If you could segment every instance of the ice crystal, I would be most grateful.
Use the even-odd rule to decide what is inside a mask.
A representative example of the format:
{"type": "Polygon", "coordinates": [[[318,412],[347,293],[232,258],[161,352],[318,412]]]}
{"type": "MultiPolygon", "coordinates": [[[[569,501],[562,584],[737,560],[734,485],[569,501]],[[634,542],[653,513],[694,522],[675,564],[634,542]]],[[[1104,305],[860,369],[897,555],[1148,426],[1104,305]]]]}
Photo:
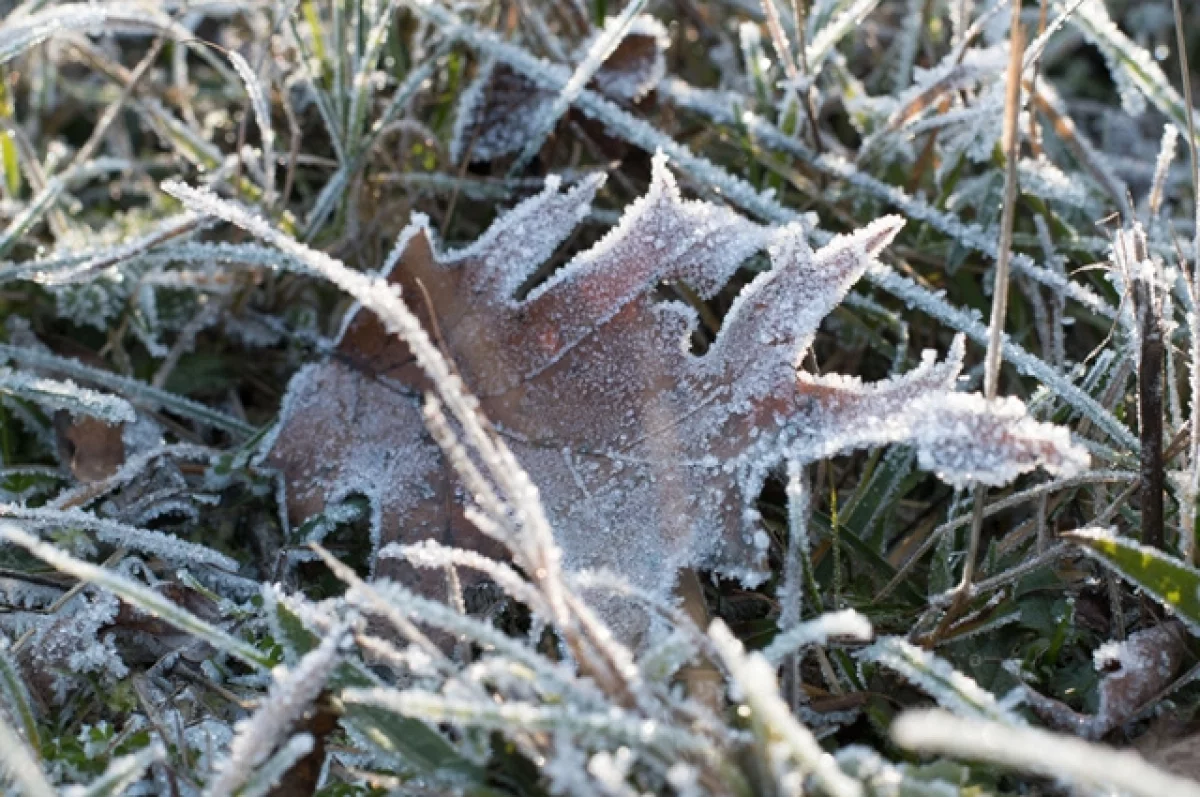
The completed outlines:
{"type": "Polygon", "coordinates": [[[119,601],[112,595],[101,591],[76,598],[57,615],[46,618],[39,628],[21,662],[33,691],[49,702],[62,703],[83,677],[98,676],[103,683],[116,684],[127,676],[128,670],[114,645],[113,637],[105,632],[117,616],[119,601]]]}

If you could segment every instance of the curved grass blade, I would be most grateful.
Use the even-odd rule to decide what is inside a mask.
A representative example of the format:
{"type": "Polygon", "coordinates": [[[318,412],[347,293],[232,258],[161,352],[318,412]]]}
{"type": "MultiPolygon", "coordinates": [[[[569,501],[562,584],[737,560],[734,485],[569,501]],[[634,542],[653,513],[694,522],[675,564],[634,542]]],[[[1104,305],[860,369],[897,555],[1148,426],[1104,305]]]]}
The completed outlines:
{"type": "Polygon", "coordinates": [[[255,668],[269,669],[272,664],[268,656],[250,644],[201,619],[158,593],[118,573],[80,560],[8,523],[2,523],[0,527],[0,539],[17,545],[58,570],[107,590],[136,607],[200,639],[255,668]]]}
{"type": "Polygon", "coordinates": [[[1161,551],[1144,546],[1132,539],[1118,536],[1108,530],[1092,528],[1063,533],[1064,539],[1080,546],[1084,552],[1149,594],[1173,612],[1195,633],[1200,632],[1200,571],[1161,551]]]}

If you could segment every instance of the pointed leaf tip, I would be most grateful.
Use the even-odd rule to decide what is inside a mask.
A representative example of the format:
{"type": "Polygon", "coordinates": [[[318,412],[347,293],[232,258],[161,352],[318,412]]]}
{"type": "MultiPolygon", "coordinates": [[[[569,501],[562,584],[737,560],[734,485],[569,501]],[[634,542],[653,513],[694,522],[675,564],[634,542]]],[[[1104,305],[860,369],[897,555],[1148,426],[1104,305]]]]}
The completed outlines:
{"type": "Polygon", "coordinates": [[[1112,528],[1090,527],[1061,533],[1060,538],[1079,546],[1087,554],[1149,594],[1175,614],[1193,634],[1200,634],[1200,571],[1184,562],[1160,550],[1142,545],[1134,539],[1118,535],[1112,528]]]}
{"type": "Polygon", "coordinates": [[[879,255],[894,240],[906,223],[904,218],[896,215],[888,215],[875,220],[859,231],[865,252],[869,257],[873,258],[879,255]]]}

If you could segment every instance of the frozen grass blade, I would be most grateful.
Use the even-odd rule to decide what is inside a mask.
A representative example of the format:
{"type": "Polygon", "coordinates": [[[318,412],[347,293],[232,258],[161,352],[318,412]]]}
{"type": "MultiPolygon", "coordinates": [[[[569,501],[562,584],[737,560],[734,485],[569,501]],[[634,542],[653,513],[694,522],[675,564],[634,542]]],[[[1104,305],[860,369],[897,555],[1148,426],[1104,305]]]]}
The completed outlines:
{"type": "Polygon", "coordinates": [[[274,197],[276,162],[274,148],[275,134],[271,119],[266,93],[262,84],[255,72],[245,58],[235,51],[230,50],[227,54],[234,68],[244,84],[250,103],[259,126],[262,145],[262,156],[264,180],[264,203],[270,206],[274,197]]]}
{"type": "Polygon", "coordinates": [[[388,0],[387,5],[377,12],[378,16],[367,35],[366,44],[356,66],[352,87],[353,93],[348,113],[348,151],[356,155],[360,153],[366,114],[373,92],[372,74],[391,27],[393,16],[399,0],[388,0]]]}
{"type": "Polygon", "coordinates": [[[1088,743],[1073,737],[1063,736],[1028,727],[1015,728],[1006,724],[977,719],[967,720],[936,709],[905,712],[893,723],[891,734],[894,741],[904,748],[924,752],[951,755],[978,761],[984,761],[1054,779],[1067,779],[1078,784],[1109,790],[1115,789],[1135,797],[1200,797],[1200,784],[1168,773],[1150,765],[1137,753],[1088,743]]]}
{"type": "Polygon", "coordinates": [[[1196,633],[1200,633],[1200,572],[1190,565],[1157,549],[1141,545],[1133,539],[1121,537],[1107,530],[1092,528],[1063,533],[1063,538],[1081,547],[1083,551],[1153,597],[1167,607],[1196,633]]]}
{"type": "Polygon", "coordinates": [[[41,743],[30,695],[22,674],[16,662],[12,657],[7,642],[0,649],[0,689],[12,717],[20,723],[20,729],[31,750],[40,751],[41,743]]]}
{"type": "MultiPolygon", "coordinates": [[[[799,723],[778,691],[775,676],[775,666],[760,654],[745,652],[740,643],[719,619],[709,628],[709,634],[730,674],[730,679],[737,698],[747,706],[755,734],[760,738],[763,750],[772,757],[781,756],[789,761],[802,776],[811,775],[831,797],[859,797],[864,793],[861,785],[842,771],[831,756],[825,753],[811,731],[799,723]]],[[[775,761],[776,771],[789,769],[780,762],[775,761]]]]}
{"type": "Polygon", "coordinates": [[[27,525],[45,528],[82,528],[94,531],[98,539],[110,544],[124,547],[187,566],[210,565],[235,573],[239,566],[235,560],[206,546],[182,540],[173,535],[149,529],[145,529],[94,515],[79,509],[60,510],[42,507],[34,508],[0,503],[0,517],[23,521],[27,525]]]}
{"type": "Polygon", "coordinates": [[[237,791],[238,797],[265,797],[278,785],[285,774],[314,749],[315,741],[311,734],[301,733],[294,736],[253,773],[242,788],[237,791]]]}
{"type": "Polygon", "coordinates": [[[8,723],[4,716],[0,713],[0,766],[9,776],[12,783],[20,787],[25,797],[54,797],[55,792],[30,750],[26,742],[8,723]]]}
{"type": "Polygon", "coordinates": [[[826,25],[811,38],[811,42],[806,49],[806,60],[808,67],[810,80],[819,74],[826,59],[843,38],[862,24],[863,19],[879,5],[880,0],[855,0],[849,7],[826,25]]]}
{"type": "Polygon", "coordinates": [[[36,194],[25,209],[9,223],[7,227],[0,233],[0,257],[4,257],[21,238],[28,231],[51,209],[64,189],[63,181],[58,178],[52,178],[41,191],[36,194]]]}
{"type": "Polygon", "coordinates": [[[114,34],[128,31],[160,33],[180,41],[192,39],[191,33],[174,22],[168,17],[147,6],[122,3],[99,4],[83,3],[68,3],[29,15],[16,15],[0,26],[0,64],[5,63],[31,48],[57,35],[79,31],[106,31],[114,34]]]}
{"type": "Polygon", "coordinates": [[[823,615],[811,621],[804,622],[776,636],[769,645],[761,651],[761,655],[773,665],[779,665],[788,656],[796,652],[804,646],[816,644],[825,645],[831,637],[844,637],[859,641],[868,641],[873,633],[870,622],[866,617],[854,610],[849,609],[823,615]]]}
{"type": "MultiPolygon", "coordinates": [[[[1195,112],[1175,90],[1153,56],[1123,33],[1110,16],[1102,0],[1087,0],[1071,18],[1071,22],[1097,47],[1114,68],[1114,76],[1119,84],[1123,82],[1143,95],[1161,112],[1183,130],[1194,130],[1195,112]]],[[[1061,10],[1066,0],[1054,0],[1061,10]]],[[[1195,140],[1194,132],[1189,136],[1195,140]]]]}
{"type": "MultiPolygon", "coordinates": [[[[206,797],[231,797],[262,768],[285,733],[296,723],[318,698],[340,660],[340,648],[346,636],[346,627],[331,630],[317,647],[303,656],[290,671],[277,671],[269,692],[252,716],[238,723],[228,756],[223,762],[219,772],[205,792],[206,797]]],[[[296,755],[300,747],[295,736],[283,751],[293,748],[276,766],[289,762],[280,772],[286,771],[303,753],[296,755]]],[[[311,749],[312,740],[309,736],[307,749],[311,749]]]]}
{"type": "Polygon", "coordinates": [[[9,523],[0,523],[0,538],[19,546],[48,564],[64,573],[107,590],[147,613],[159,618],[255,668],[269,667],[269,658],[251,645],[235,638],[177,605],[162,595],[117,573],[74,558],[54,546],[41,541],[9,523]]]}
{"type": "Polygon", "coordinates": [[[217,428],[240,435],[248,436],[257,431],[254,427],[230,416],[194,401],[154,387],[143,382],[86,365],[78,361],[38,350],[0,343],[0,361],[11,360],[29,368],[42,369],[98,385],[123,396],[133,403],[166,410],[217,428]]]}
{"type": "Polygon", "coordinates": [[[565,706],[545,705],[512,702],[499,703],[483,698],[475,700],[458,699],[416,690],[378,689],[345,689],[340,696],[348,704],[372,706],[435,724],[448,723],[509,733],[516,731],[549,732],[566,732],[605,741],[643,746],[666,756],[686,754],[716,755],[717,751],[707,739],[680,729],[645,721],[615,708],[606,712],[586,713],[565,706]]]}
{"type": "Polygon", "coordinates": [[[58,381],[31,375],[0,366],[0,392],[35,404],[51,411],[66,411],[77,417],[83,416],[95,418],[111,425],[133,422],[136,418],[135,410],[125,400],[79,386],[70,381],[58,381]]]}
{"type": "Polygon", "coordinates": [[[898,637],[885,637],[856,654],[862,660],[877,662],[900,674],[934,698],[943,707],[973,721],[995,721],[1007,727],[1023,726],[1025,722],[1019,715],[999,703],[992,694],[981,688],[973,679],[958,671],[947,661],[898,637]]]}
{"type": "Polygon", "coordinates": [[[167,751],[161,742],[155,741],[138,752],[115,759],[102,774],[86,786],[73,786],[64,790],[63,797],[115,797],[122,794],[141,779],[149,767],[166,759],[167,751]]]}
{"type": "Polygon", "coordinates": [[[519,174],[540,151],[545,140],[562,116],[603,65],[604,61],[620,44],[637,15],[645,5],[646,0],[629,0],[619,16],[609,22],[588,49],[584,57],[553,101],[542,110],[532,125],[528,140],[509,171],[510,176],[519,174]]]}

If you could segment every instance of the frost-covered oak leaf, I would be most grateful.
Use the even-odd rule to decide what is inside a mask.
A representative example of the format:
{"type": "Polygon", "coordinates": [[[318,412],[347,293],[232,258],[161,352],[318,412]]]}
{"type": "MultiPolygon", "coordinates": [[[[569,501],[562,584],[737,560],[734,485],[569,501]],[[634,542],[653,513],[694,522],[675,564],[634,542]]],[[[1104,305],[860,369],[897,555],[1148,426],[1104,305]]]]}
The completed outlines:
{"type": "MultiPolygon", "coordinates": [[[[535,131],[544,111],[554,104],[556,95],[504,64],[486,62],[460,99],[450,148],[452,157],[458,161],[466,152],[474,162],[489,161],[521,150],[535,131]]],[[[635,18],[618,45],[607,57],[592,79],[590,86],[609,98],[622,102],[637,102],[655,88],[666,73],[665,51],[670,41],[666,28],[652,16],[642,15],[635,18]]],[[[593,44],[591,38],[576,48],[572,58],[581,60],[593,44]]],[[[616,18],[610,18],[605,25],[616,24],[616,18]]]]}
{"type": "MultiPolygon", "coordinates": [[[[808,462],[849,450],[904,441],[916,446],[922,463],[949,481],[999,483],[1041,465],[1052,471],[1075,471],[1087,462],[1064,430],[1032,421],[1017,400],[993,404],[953,391],[963,352],[960,339],[946,362],[937,363],[930,352],[913,372],[879,384],[797,373],[820,323],[903,225],[897,217],[882,218],[813,252],[801,227],[765,228],[715,204],[683,200],[662,156],[655,159],[651,188],[598,244],[577,256],[522,300],[515,293],[585,216],[600,179],[590,179],[565,192],[552,177],[545,191],[504,214],[473,246],[442,253],[422,219],[404,231],[389,278],[455,363],[464,381],[537,485],[569,569],[609,568],[653,593],[668,595],[678,567],[707,567],[752,583],[766,576],[766,538],[753,507],[769,471],[788,458],[808,462]],[[747,258],[764,249],[774,264],[741,292],[708,352],[693,355],[687,342],[697,319],[693,309],[655,298],[660,283],[681,280],[707,298],[720,289],[747,258]]],[[[289,388],[268,460],[287,478],[290,510],[299,520],[352,493],[373,500],[383,541],[430,539],[468,547],[482,544],[461,513],[465,495],[422,423],[422,396],[430,387],[408,349],[367,312],[350,314],[333,358],[299,371],[289,388]]],[[[425,588],[438,589],[445,579],[436,571],[425,588]]]]}

